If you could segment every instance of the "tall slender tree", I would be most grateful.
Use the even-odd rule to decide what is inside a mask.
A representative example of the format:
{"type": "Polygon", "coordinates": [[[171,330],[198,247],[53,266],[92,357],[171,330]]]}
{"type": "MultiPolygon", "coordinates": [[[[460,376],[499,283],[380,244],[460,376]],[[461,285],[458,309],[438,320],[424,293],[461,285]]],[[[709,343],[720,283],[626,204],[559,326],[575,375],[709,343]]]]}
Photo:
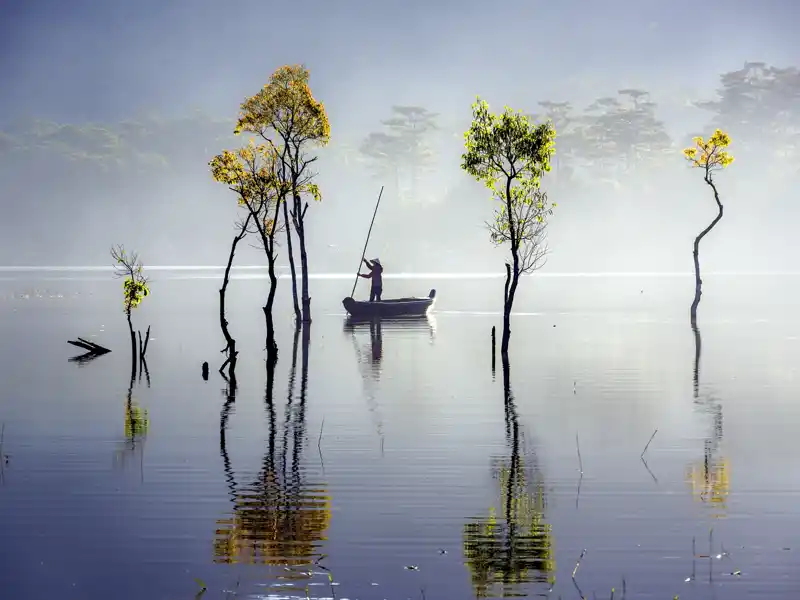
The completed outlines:
{"type": "Polygon", "coordinates": [[[496,243],[509,243],[512,261],[506,263],[506,273],[501,350],[503,355],[507,355],[510,338],[510,316],[519,280],[521,274],[534,271],[542,266],[546,250],[545,237],[546,222],[555,205],[549,203],[547,196],[539,187],[541,176],[550,169],[550,160],[555,150],[555,130],[550,122],[536,125],[525,115],[507,108],[500,114],[492,114],[487,103],[479,98],[473,105],[473,122],[465,137],[465,151],[462,157],[462,169],[486,185],[492,192],[493,199],[499,201],[494,220],[489,226],[492,241],[496,243]]]}
{"type": "Polygon", "coordinates": [[[223,278],[223,282],[219,292],[220,299],[219,312],[221,330],[226,341],[226,346],[222,352],[226,354],[226,359],[218,371],[222,374],[226,366],[228,366],[228,372],[229,384],[235,389],[236,385],[235,370],[237,362],[238,352],[236,349],[236,340],[231,335],[228,327],[229,323],[227,319],[226,310],[226,294],[230,278],[230,273],[238,244],[242,241],[248,233],[249,226],[252,221],[252,214],[248,211],[244,221],[240,221],[237,225],[237,232],[232,239],[230,251],[223,278]]]}
{"type": "MultiPolygon", "coordinates": [[[[291,65],[278,68],[270,78],[269,82],[256,94],[243,102],[235,133],[250,132],[261,138],[278,158],[280,162],[279,177],[289,185],[289,198],[292,208],[287,211],[298,239],[301,265],[301,286],[302,322],[311,322],[305,219],[309,203],[304,199],[309,195],[319,202],[322,198],[319,187],[314,182],[315,174],[311,168],[317,157],[309,154],[310,150],[326,145],[330,138],[330,127],[327,114],[323,104],[313,97],[309,84],[310,73],[303,65],[291,65]]],[[[290,256],[293,290],[297,290],[293,257],[290,256]]]]}
{"type": "Polygon", "coordinates": [[[702,169],[705,183],[712,189],[718,212],[713,220],[695,239],[693,246],[693,256],[695,275],[695,293],[690,312],[692,325],[696,327],[697,311],[702,293],[702,281],[700,273],[699,252],[700,242],[717,224],[723,217],[724,208],[713,178],[715,172],[726,167],[733,162],[733,158],[726,149],[731,143],[730,137],[718,128],[706,142],[700,135],[694,139],[695,146],[684,149],[684,155],[692,167],[702,169]]]}
{"type": "Polygon", "coordinates": [[[216,181],[226,184],[237,195],[239,204],[246,209],[259,236],[267,260],[269,283],[269,290],[263,310],[266,327],[266,347],[269,361],[277,360],[278,350],[274,328],[273,309],[278,280],[276,271],[277,251],[277,235],[281,226],[279,219],[281,207],[291,190],[290,186],[280,175],[281,166],[280,149],[263,144],[257,145],[251,139],[249,144],[234,152],[226,150],[210,161],[212,175],[216,181]]]}

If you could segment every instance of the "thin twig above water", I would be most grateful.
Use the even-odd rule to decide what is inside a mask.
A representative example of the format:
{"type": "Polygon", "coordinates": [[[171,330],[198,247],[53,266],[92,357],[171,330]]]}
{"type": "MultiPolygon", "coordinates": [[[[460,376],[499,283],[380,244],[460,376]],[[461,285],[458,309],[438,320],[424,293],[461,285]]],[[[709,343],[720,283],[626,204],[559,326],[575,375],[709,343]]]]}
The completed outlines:
{"type": "Polygon", "coordinates": [[[643,457],[645,453],[646,453],[648,449],[650,444],[654,438],[658,431],[658,428],[656,428],[648,441],[641,454],[640,457],[643,457]]]}

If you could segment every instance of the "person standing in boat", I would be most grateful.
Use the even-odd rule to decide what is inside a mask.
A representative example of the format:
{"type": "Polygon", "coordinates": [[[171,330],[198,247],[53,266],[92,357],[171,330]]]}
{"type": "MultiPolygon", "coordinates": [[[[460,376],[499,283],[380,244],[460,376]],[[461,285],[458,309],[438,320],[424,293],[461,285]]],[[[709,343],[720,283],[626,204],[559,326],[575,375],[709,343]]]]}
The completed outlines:
{"type": "Polygon", "coordinates": [[[382,278],[383,268],[378,257],[370,261],[366,259],[363,261],[370,270],[370,272],[365,274],[359,272],[358,275],[363,278],[372,279],[369,302],[381,301],[382,287],[382,278]]]}

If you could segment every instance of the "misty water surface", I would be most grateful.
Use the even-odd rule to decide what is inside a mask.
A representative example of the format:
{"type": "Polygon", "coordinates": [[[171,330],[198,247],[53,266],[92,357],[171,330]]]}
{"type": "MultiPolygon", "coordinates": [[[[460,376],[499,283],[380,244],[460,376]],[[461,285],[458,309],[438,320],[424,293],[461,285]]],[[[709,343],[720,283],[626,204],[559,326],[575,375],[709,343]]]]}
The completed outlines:
{"type": "Polygon", "coordinates": [[[688,322],[692,277],[540,277],[523,281],[516,305],[508,392],[499,358],[491,370],[490,328],[500,324],[501,279],[396,279],[385,282],[386,296],[439,292],[433,316],[414,323],[348,324],[339,302],[351,289],[351,279],[312,280],[314,319],[307,345],[298,337],[295,362],[287,285],[279,290],[279,361],[270,383],[263,359],[262,278],[236,278],[231,285],[230,322],[240,345],[239,388],[233,401],[215,370],[222,360],[216,303],[218,279],[154,270],[150,296],[134,316],[136,327],[154,332],[148,355],[150,382],[136,380],[128,403],[129,358],[119,282],[105,272],[3,273],[0,285],[0,422],[4,423],[0,518],[0,597],[19,599],[193,599],[200,579],[207,584],[206,599],[225,598],[225,590],[237,590],[240,597],[306,598],[462,598],[508,594],[578,598],[571,576],[582,550],[586,551],[574,580],[585,595],[621,597],[623,577],[628,598],[788,598],[800,592],[797,571],[800,475],[795,467],[800,321],[793,309],[800,298],[800,278],[789,276],[706,276],[699,330],[702,348],[695,392],[695,338],[688,322]],[[83,367],[66,359],[78,353],[65,340],[88,336],[114,350],[83,367]],[[204,359],[213,366],[208,383],[199,374],[204,359]]]}

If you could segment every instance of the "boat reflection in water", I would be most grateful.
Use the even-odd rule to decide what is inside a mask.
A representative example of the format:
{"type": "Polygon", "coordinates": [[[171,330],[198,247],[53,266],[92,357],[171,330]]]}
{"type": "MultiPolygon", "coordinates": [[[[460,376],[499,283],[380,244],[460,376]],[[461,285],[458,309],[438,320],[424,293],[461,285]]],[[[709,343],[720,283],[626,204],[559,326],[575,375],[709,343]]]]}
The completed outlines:
{"type": "Polygon", "coordinates": [[[382,449],[384,438],[382,411],[376,398],[381,375],[383,370],[382,363],[384,356],[384,331],[390,336],[390,346],[398,346],[410,338],[419,338],[420,334],[427,335],[431,344],[435,340],[436,324],[434,316],[430,312],[426,315],[409,317],[358,317],[348,316],[344,321],[343,332],[351,337],[364,387],[363,391],[382,449]],[[366,337],[367,332],[369,336],[368,350],[359,343],[359,338],[366,337]]]}
{"type": "Polygon", "coordinates": [[[380,367],[383,356],[383,338],[384,332],[389,332],[391,337],[400,340],[410,334],[415,337],[421,332],[428,332],[431,343],[435,339],[436,327],[436,321],[434,315],[429,313],[425,315],[398,317],[360,317],[348,316],[345,320],[343,329],[345,333],[351,334],[358,359],[360,364],[367,366],[369,371],[378,379],[380,375],[380,367]],[[357,335],[362,332],[369,332],[370,340],[370,351],[367,357],[357,343],[357,335]]]}

